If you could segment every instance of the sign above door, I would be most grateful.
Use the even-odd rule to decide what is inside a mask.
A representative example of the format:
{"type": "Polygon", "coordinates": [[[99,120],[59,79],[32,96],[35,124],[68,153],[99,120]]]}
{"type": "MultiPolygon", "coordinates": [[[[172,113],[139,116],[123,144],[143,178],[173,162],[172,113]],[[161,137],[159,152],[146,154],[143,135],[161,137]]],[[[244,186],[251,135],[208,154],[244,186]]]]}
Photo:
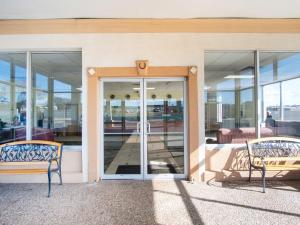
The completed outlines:
{"type": "Polygon", "coordinates": [[[157,77],[187,77],[191,75],[197,75],[197,66],[153,66],[149,67],[149,60],[136,60],[136,67],[90,67],[86,70],[90,76],[101,77],[157,77]]]}

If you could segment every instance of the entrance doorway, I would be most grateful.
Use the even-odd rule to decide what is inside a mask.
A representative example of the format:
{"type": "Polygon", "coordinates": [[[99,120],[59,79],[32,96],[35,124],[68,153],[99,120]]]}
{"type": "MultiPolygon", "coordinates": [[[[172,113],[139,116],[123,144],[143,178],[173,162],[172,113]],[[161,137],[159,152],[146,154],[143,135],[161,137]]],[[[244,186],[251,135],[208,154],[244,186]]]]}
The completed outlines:
{"type": "Polygon", "coordinates": [[[101,151],[101,177],[104,179],[122,179],[185,178],[187,173],[186,140],[186,83],[185,78],[133,79],[102,78],[100,81],[100,109],[101,151]]]}

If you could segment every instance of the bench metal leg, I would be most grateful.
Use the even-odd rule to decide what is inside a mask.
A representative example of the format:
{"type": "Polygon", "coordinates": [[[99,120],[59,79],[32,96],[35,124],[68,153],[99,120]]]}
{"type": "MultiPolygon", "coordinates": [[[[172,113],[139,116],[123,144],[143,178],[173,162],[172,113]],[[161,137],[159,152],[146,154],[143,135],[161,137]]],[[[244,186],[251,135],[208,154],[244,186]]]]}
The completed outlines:
{"type": "Polygon", "coordinates": [[[61,168],[60,166],[58,173],[59,173],[60,185],[62,185],[62,177],[61,168]]]}
{"type": "Polygon", "coordinates": [[[250,164],[249,169],[249,182],[251,182],[251,180],[252,168],[250,164]]]}
{"type": "Polygon", "coordinates": [[[48,199],[50,197],[51,189],[51,171],[49,168],[48,173],[48,199]]]}
{"type": "Polygon", "coordinates": [[[263,193],[265,193],[265,180],[266,170],[264,169],[262,169],[262,183],[263,189],[263,193]]]}

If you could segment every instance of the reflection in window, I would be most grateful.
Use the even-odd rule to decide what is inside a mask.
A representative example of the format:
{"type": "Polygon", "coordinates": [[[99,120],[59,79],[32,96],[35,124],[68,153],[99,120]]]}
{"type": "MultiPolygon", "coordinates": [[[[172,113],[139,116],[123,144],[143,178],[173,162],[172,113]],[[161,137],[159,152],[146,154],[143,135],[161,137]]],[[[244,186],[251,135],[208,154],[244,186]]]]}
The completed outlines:
{"type": "Polygon", "coordinates": [[[260,89],[262,92],[262,109],[261,126],[271,128],[274,136],[285,136],[300,137],[300,102],[299,98],[300,94],[300,53],[260,53],[260,72],[261,76],[260,83],[260,89]]]}
{"type": "Polygon", "coordinates": [[[1,53],[0,56],[0,144],[13,141],[22,140],[26,140],[26,72],[26,54],[22,53],[1,53]]]}
{"type": "MultiPolygon", "coordinates": [[[[300,123],[300,97],[299,99],[300,93],[299,89],[300,85],[300,78],[295,78],[297,79],[294,79],[282,82],[282,100],[283,114],[282,119],[285,121],[299,121],[300,123]]],[[[300,75],[300,70],[298,75],[299,77],[300,75]]]]}
{"type": "Polygon", "coordinates": [[[184,81],[148,81],[146,85],[146,100],[145,104],[147,127],[147,172],[150,174],[162,174],[167,173],[180,174],[184,173],[184,81]]]}
{"type": "Polygon", "coordinates": [[[24,67],[18,66],[16,65],[14,69],[15,74],[14,79],[16,84],[22,85],[25,86],[26,84],[26,68],[24,67]]]}
{"type": "Polygon", "coordinates": [[[0,118],[2,122],[6,122],[11,121],[10,103],[10,86],[9,84],[1,83],[0,81],[0,106],[1,116],[0,118]]]}
{"type": "MultiPolygon", "coordinates": [[[[0,79],[1,81],[5,81],[9,82],[10,80],[10,73],[11,71],[10,62],[3,60],[0,59],[0,79]]],[[[3,58],[3,55],[2,56],[3,58]]]]}
{"type": "Polygon", "coordinates": [[[35,93],[35,98],[36,110],[33,110],[34,114],[34,118],[37,118],[36,125],[37,127],[42,128],[47,128],[49,123],[48,118],[49,117],[48,112],[48,98],[49,94],[48,89],[48,78],[44,75],[38,73],[37,72],[35,77],[36,79],[34,84],[36,88],[35,93]]]}
{"type": "Polygon", "coordinates": [[[240,122],[240,126],[243,127],[255,127],[255,121],[253,115],[255,115],[255,109],[253,106],[254,98],[253,100],[253,95],[254,91],[253,88],[248,88],[240,91],[240,101],[239,99],[240,105],[240,118],[241,116],[240,122]]]}
{"type": "Polygon", "coordinates": [[[130,82],[103,82],[103,113],[104,143],[104,168],[105,174],[141,174],[140,163],[140,136],[139,132],[140,124],[140,109],[141,105],[140,98],[140,83],[130,82]]]}
{"type": "Polygon", "coordinates": [[[104,101],[104,133],[127,133],[136,132],[137,124],[140,120],[140,104],[139,83],[135,83],[131,84],[133,88],[127,83],[123,82],[107,82],[104,86],[104,94],[105,92],[104,101]],[[122,94],[119,93],[122,91],[122,94]]]}
{"type": "Polygon", "coordinates": [[[66,145],[81,145],[81,117],[82,119],[81,92],[82,81],[81,74],[81,53],[75,52],[56,53],[32,53],[32,66],[33,102],[32,139],[56,141],[64,143],[66,145]]]}
{"type": "Polygon", "coordinates": [[[280,83],[271,83],[273,84],[265,85],[262,88],[262,98],[264,102],[263,103],[264,107],[263,108],[263,115],[267,115],[267,111],[268,112],[272,115],[273,119],[275,119],[279,120],[281,116],[280,99],[280,83]]]}
{"type": "Polygon", "coordinates": [[[245,143],[246,140],[255,138],[256,135],[255,130],[254,91],[254,52],[206,52],[205,56],[205,125],[206,143],[224,144],[245,143]]]}

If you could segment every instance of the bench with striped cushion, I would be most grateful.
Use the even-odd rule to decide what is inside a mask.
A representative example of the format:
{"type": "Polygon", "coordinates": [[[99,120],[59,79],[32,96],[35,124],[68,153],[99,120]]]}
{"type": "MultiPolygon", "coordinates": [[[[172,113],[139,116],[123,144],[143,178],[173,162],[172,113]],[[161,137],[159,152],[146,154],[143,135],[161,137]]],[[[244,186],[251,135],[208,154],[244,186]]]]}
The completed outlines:
{"type": "Polygon", "coordinates": [[[60,184],[62,184],[61,164],[62,154],[62,144],[56,142],[48,141],[32,140],[34,141],[18,141],[0,145],[0,174],[44,174],[42,173],[48,174],[48,197],[50,197],[51,189],[51,178],[52,172],[58,173],[60,180],[60,184]],[[16,168],[16,166],[22,166],[22,168],[16,168]],[[6,168],[10,166],[14,166],[11,168],[6,168]],[[24,166],[29,168],[24,169],[24,166]]]}

